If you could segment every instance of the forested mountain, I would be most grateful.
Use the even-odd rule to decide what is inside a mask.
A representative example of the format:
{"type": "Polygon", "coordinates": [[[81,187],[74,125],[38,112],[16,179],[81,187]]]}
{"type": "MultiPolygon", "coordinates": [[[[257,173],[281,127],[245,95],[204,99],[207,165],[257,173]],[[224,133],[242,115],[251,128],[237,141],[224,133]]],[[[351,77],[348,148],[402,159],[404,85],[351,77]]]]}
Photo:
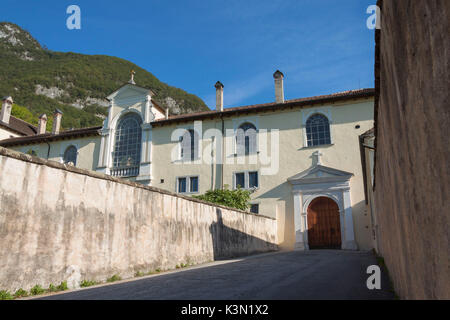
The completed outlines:
{"type": "MultiPolygon", "coordinates": [[[[13,23],[5,22],[0,22],[0,96],[11,95],[17,104],[28,109],[36,119],[40,114],[45,113],[50,117],[54,109],[58,108],[64,112],[62,126],[66,129],[101,125],[103,119],[107,112],[105,97],[130,79],[130,70],[136,70],[135,82],[140,86],[150,88],[156,93],[156,99],[165,107],[170,107],[170,114],[177,114],[208,110],[207,106],[200,98],[181,89],[173,87],[161,82],[149,72],[126,60],[111,56],[56,52],[43,47],[29,33],[13,23]]],[[[24,112],[18,114],[27,114],[28,119],[31,114],[24,112]]]]}

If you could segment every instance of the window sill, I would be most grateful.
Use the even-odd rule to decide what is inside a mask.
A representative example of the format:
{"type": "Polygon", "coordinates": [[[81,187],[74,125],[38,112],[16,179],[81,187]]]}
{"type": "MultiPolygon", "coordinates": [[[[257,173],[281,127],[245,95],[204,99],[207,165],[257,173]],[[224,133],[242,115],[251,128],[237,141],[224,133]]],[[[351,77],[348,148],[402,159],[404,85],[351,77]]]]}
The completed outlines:
{"type": "Polygon", "coordinates": [[[191,164],[201,160],[201,158],[196,158],[192,160],[188,160],[178,159],[171,162],[173,163],[182,163],[191,164]]]}
{"type": "Polygon", "coordinates": [[[177,192],[177,194],[184,195],[189,195],[187,196],[192,195],[197,195],[199,194],[198,190],[197,192],[177,192]]]}
{"type": "Polygon", "coordinates": [[[334,146],[334,143],[330,143],[332,144],[327,144],[311,146],[306,146],[302,147],[299,149],[298,150],[312,149],[317,148],[328,148],[334,146]]]}
{"type": "Polygon", "coordinates": [[[230,155],[234,157],[239,157],[252,156],[257,155],[261,152],[260,151],[256,151],[258,152],[255,152],[247,154],[238,154],[236,153],[230,155]]]}
{"type": "MultiPolygon", "coordinates": [[[[241,190],[254,191],[251,193],[254,193],[258,191],[259,191],[260,187],[259,186],[258,187],[242,188],[243,187],[240,188],[241,190]]],[[[236,187],[234,187],[233,190],[237,190],[238,188],[236,187]]]]}

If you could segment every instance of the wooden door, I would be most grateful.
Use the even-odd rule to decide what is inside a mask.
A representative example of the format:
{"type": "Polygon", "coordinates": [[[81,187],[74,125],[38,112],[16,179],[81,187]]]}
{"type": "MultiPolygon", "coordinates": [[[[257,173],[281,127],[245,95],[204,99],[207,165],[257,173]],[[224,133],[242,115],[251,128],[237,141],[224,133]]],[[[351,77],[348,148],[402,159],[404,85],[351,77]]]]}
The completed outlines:
{"type": "Polygon", "coordinates": [[[309,206],[307,212],[308,236],[308,243],[310,249],[326,248],[339,249],[341,248],[341,241],[340,218],[338,206],[336,202],[326,197],[320,197],[313,200],[309,206]]]}

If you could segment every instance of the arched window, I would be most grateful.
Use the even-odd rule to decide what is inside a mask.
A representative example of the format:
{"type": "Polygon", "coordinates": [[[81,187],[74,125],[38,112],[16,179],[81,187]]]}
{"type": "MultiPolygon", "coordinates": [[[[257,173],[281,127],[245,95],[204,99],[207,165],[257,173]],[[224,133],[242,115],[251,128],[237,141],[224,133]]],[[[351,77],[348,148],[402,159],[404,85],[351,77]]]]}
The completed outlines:
{"type": "Polygon", "coordinates": [[[239,126],[236,135],[236,153],[239,155],[246,155],[256,153],[257,149],[257,141],[256,137],[257,133],[256,127],[252,124],[247,122],[239,126]]]}
{"type": "Polygon", "coordinates": [[[198,133],[194,131],[196,130],[190,129],[188,129],[180,139],[181,147],[180,155],[182,160],[189,161],[193,161],[198,158],[198,148],[199,140],[198,133]]]}
{"type": "Polygon", "coordinates": [[[64,154],[63,160],[65,164],[73,163],[71,164],[74,166],[76,165],[77,157],[77,151],[76,147],[72,145],[73,146],[69,146],[64,153],[64,154]]]}
{"type": "Polygon", "coordinates": [[[113,168],[111,172],[113,176],[137,176],[139,173],[139,169],[141,154],[141,138],[142,132],[141,125],[142,121],[138,114],[128,114],[121,119],[118,124],[115,135],[115,140],[113,158],[113,168]]]}
{"type": "Polygon", "coordinates": [[[315,114],[308,118],[306,123],[307,145],[310,146],[314,146],[327,144],[331,144],[330,131],[330,127],[329,123],[328,118],[323,115],[319,114],[315,114]]]}

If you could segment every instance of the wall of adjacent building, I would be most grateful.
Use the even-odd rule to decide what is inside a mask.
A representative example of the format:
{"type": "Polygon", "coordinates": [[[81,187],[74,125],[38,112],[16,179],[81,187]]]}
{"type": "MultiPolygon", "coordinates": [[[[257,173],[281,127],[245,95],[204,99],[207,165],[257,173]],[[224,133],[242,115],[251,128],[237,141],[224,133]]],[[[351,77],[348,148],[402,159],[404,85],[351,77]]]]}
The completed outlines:
{"type": "MultiPolygon", "coordinates": [[[[364,191],[359,146],[359,135],[373,127],[373,99],[361,100],[309,108],[295,108],[284,111],[269,112],[224,118],[224,128],[233,130],[246,120],[255,123],[258,130],[265,129],[279,129],[278,160],[279,165],[273,174],[261,175],[262,168],[270,165],[250,164],[249,156],[243,157],[244,164],[237,164],[238,158],[233,155],[233,150],[226,150],[225,159],[237,162],[225,165],[223,174],[224,183],[232,187],[233,183],[233,172],[259,170],[259,188],[252,195],[252,203],[259,203],[259,212],[283,220],[283,230],[279,233],[280,247],[292,250],[295,241],[292,187],[286,180],[312,166],[311,154],[318,150],[322,153],[322,165],[354,173],[350,181],[352,209],[356,241],[360,250],[364,250],[374,248],[370,232],[370,219],[364,201],[364,191]],[[331,127],[332,145],[305,148],[303,119],[316,112],[327,113],[332,120],[331,127]]],[[[155,126],[152,130],[152,185],[161,188],[176,192],[176,178],[186,176],[199,176],[199,195],[213,188],[221,188],[221,166],[206,164],[200,160],[198,164],[173,160],[171,155],[178,146],[178,140],[171,141],[171,134],[178,128],[194,128],[194,122],[189,122],[171,125],[155,126]]],[[[201,121],[203,133],[211,128],[222,129],[221,119],[201,121]]],[[[211,143],[211,139],[203,139],[201,143],[204,152],[211,143]]],[[[268,156],[271,156],[270,135],[268,139],[268,156]]],[[[227,137],[231,140],[235,137],[227,137]]]]}
{"type": "Polygon", "coordinates": [[[0,127],[0,140],[7,139],[14,137],[19,137],[22,136],[18,134],[6,129],[1,126],[0,127]]]}
{"type": "Polygon", "coordinates": [[[383,0],[381,27],[377,44],[377,78],[376,90],[379,97],[376,116],[375,202],[380,235],[380,253],[384,258],[392,278],[396,292],[402,299],[450,299],[449,262],[449,184],[450,134],[449,83],[450,39],[447,34],[450,27],[450,2],[446,0],[426,1],[405,1],[383,0]]]}
{"type": "Polygon", "coordinates": [[[32,150],[35,151],[37,156],[41,158],[61,162],[63,162],[64,152],[71,146],[75,146],[78,150],[76,167],[89,170],[96,170],[97,168],[100,146],[100,136],[90,136],[81,138],[52,141],[48,143],[43,143],[28,145],[13,146],[9,148],[24,153],[26,153],[32,150]],[[50,153],[49,150],[49,144],[50,146],[50,153]]]}
{"type": "Polygon", "coordinates": [[[181,264],[194,264],[207,262],[219,258],[230,257],[277,250],[277,221],[271,218],[213,205],[169,192],[86,170],[67,166],[0,147],[0,290],[14,291],[20,288],[27,290],[37,284],[45,287],[68,280],[70,286],[83,280],[103,281],[115,274],[124,278],[133,277],[136,272],[148,272],[157,269],[171,269],[181,264]]]}

